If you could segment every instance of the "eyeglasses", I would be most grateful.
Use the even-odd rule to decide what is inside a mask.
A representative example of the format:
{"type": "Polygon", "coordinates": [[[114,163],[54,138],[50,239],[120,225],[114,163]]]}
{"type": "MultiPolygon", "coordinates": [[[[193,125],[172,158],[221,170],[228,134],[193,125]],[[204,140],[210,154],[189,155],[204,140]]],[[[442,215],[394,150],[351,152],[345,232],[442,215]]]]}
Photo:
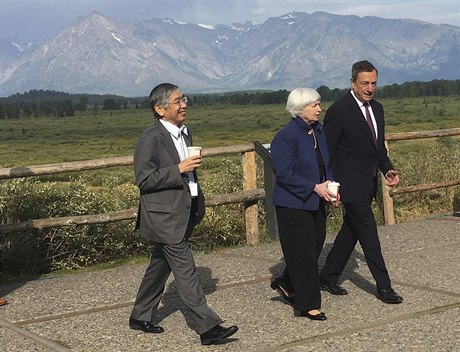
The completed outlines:
{"type": "Polygon", "coordinates": [[[188,101],[187,97],[186,96],[182,96],[184,97],[176,98],[174,101],[170,102],[167,103],[171,104],[180,104],[181,102],[183,103],[187,103],[188,101]]]}

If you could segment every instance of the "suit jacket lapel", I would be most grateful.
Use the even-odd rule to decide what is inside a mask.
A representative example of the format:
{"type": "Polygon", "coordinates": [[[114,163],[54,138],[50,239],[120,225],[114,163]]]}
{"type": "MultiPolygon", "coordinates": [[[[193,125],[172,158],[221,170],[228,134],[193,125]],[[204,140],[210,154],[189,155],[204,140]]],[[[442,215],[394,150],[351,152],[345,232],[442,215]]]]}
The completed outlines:
{"type": "MultiPolygon", "coordinates": [[[[192,145],[191,143],[190,136],[184,133],[182,133],[183,137],[187,147],[188,147],[192,145]]],[[[190,133],[188,129],[187,131],[189,133],[190,133]]]]}
{"type": "Polygon", "coordinates": [[[168,130],[164,127],[162,123],[158,121],[156,124],[158,126],[160,133],[162,137],[162,142],[164,145],[166,150],[170,155],[174,162],[178,164],[180,163],[180,157],[175,146],[171,136],[168,130]]]}

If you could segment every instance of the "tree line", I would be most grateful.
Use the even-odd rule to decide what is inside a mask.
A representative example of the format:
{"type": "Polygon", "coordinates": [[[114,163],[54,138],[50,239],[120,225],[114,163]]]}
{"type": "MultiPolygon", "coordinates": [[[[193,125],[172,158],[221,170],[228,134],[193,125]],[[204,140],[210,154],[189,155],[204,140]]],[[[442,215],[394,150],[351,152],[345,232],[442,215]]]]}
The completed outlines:
{"type": "MultiPolygon", "coordinates": [[[[18,93],[5,98],[0,98],[0,119],[8,119],[24,117],[45,117],[49,116],[60,117],[74,117],[76,111],[93,111],[95,115],[101,110],[106,111],[132,109],[144,109],[149,107],[148,97],[136,97],[130,98],[114,95],[82,94],[73,94],[62,92],[46,90],[32,90],[22,94],[18,93]]],[[[236,105],[250,105],[281,104],[286,102],[289,90],[279,90],[277,91],[247,91],[205,94],[188,94],[189,106],[236,105]]],[[[429,82],[416,81],[383,86],[377,91],[376,98],[403,98],[425,96],[445,96],[460,95],[460,80],[433,80],[429,82]]],[[[348,89],[330,88],[323,85],[316,89],[321,96],[323,101],[335,101],[346,93],[348,89]]]]}

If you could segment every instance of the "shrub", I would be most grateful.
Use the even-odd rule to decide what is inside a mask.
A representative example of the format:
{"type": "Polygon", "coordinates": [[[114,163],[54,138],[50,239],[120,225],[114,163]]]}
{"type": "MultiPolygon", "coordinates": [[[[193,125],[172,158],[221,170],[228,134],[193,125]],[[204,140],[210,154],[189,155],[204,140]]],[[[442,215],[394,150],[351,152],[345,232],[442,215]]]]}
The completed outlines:
{"type": "MultiPolygon", "coordinates": [[[[128,257],[148,254],[149,246],[134,230],[135,224],[133,220],[105,224],[61,227],[0,234],[0,275],[42,274],[61,269],[74,269],[128,257]]],[[[54,181],[48,176],[46,180],[34,179],[16,179],[0,183],[0,219],[2,223],[13,223],[30,219],[96,214],[132,208],[138,205],[139,192],[135,185],[121,182],[116,176],[104,179],[100,187],[88,186],[92,180],[87,176],[79,176],[68,181],[54,181]]],[[[242,216],[244,205],[233,204],[224,206],[207,208],[206,215],[202,223],[197,226],[191,241],[194,250],[207,251],[218,248],[245,244],[245,222],[242,216]]],[[[229,158],[221,160],[219,169],[215,161],[208,164],[213,170],[202,170],[209,173],[201,183],[204,193],[208,196],[235,192],[242,189],[242,170],[240,158],[229,158]]],[[[263,206],[261,210],[260,220],[264,219],[263,206]]]]}
{"type": "MultiPolygon", "coordinates": [[[[446,138],[440,138],[435,141],[428,141],[422,142],[408,149],[404,148],[396,148],[392,153],[392,157],[396,168],[399,170],[401,178],[400,186],[413,186],[418,184],[437,183],[437,182],[460,179],[460,170],[457,165],[460,165],[460,156],[459,139],[444,137],[446,138]]],[[[445,213],[451,211],[455,193],[459,187],[451,187],[404,194],[393,197],[394,201],[395,216],[398,222],[414,219],[433,214],[445,213]]]]}
{"type": "MultiPolygon", "coordinates": [[[[241,245],[245,243],[245,223],[242,214],[244,211],[244,206],[240,204],[232,204],[218,207],[208,207],[206,210],[206,215],[202,222],[195,228],[193,237],[190,242],[196,250],[203,250],[207,251],[221,247],[241,245]]],[[[217,158],[212,158],[206,161],[207,166],[213,168],[214,172],[210,173],[208,172],[206,177],[201,177],[200,182],[201,186],[206,196],[237,192],[243,188],[242,181],[242,170],[241,161],[233,158],[228,158],[220,160],[218,170],[216,167],[216,162],[212,160],[217,158]]]]}
{"type": "MultiPolygon", "coordinates": [[[[39,274],[61,269],[77,268],[134,255],[145,254],[147,251],[145,246],[134,232],[134,221],[123,221],[114,223],[96,225],[70,226],[0,234],[0,275],[39,274]]],[[[30,219],[40,219],[55,217],[104,213],[134,207],[138,200],[138,191],[134,185],[117,185],[117,180],[107,179],[103,190],[94,192],[87,190],[87,179],[79,178],[69,182],[45,182],[29,179],[17,179],[0,183],[0,219],[2,223],[13,223],[30,219]]]]}

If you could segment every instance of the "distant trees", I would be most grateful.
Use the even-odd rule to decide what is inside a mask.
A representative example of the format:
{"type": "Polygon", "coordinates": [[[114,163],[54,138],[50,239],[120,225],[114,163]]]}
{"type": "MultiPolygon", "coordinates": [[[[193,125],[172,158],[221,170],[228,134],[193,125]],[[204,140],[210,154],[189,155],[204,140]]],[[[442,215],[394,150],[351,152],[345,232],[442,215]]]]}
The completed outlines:
{"type": "MultiPolygon", "coordinates": [[[[116,100],[112,98],[108,98],[110,99],[105,99],[103,103],[103,110],[118,110],[123,109],[123,110],[127,109],[131,106],[134,104],[130,104],[129,104],[128,100],[124,99],[118,99],[116,100]]],[[[133,105],[136,106],[136,103],[133,105]]]]}
{"type": "Polygon", "coordinates": [[[322,85],[317,90],[321,97],[322,102],[323,101],[334,101],[336,100],[345,94],[348,90],[349,89],[340,89],[336,88],[332,90],[326,86],[322,85]]]}
{"type": "Polygon", "coordinates": [[[72,100],[66,100],[63,102],[58,102],[56,106],[56,115],[60,117],[65,117],[74,116],[75,114],[75,112],[73,104],[71,101],[72,100]]]}
{"type": "Polygon", "coordinates": [[[116,103],[112,106],[118,108],[129,108],[129,101],[125,98],[114,95],[80,94],[73,94],[55,91],[39,90],[33,90],[21,94],[17,93],[7,98],[0,98],[0,119],[8,119],[21,117],[45,117],[49,116],[68,117],[75,116],[75,111],[85,111],[89,109],[98,109],[98,106],[104,105],[104,101],[112,99],[116,103]]]}
{"type": "Polygon", "coordinates": [[[0,119],[12,119],[19,118],[20,114],[20,109],[19,104],[15,103],[11,103],[13,104],[0,104],[0,119]]]}
{"type": "Polygon", "coordinates": [[[434,80],[430,82],[422,82],[418,81],[412,82],[406,82],[400,85],[396,84],[388,85],[381,88],[377,91],[377,97],[394,98],[414,97],[425,96],[445,96],[460,95],[460,80],[434,80]]]}
{"type": "Polygon", "coordinates": [[[86,111],[88,106],[88,102],[89,98],[86,96],[81,96],[78,103],[75,105],[75,109],[79,111],[86,111]]]}
{"type": "Polygon", "coordinates": [[[10,119],[19,118],[22,111],[22,116],[27,117],[44,117],[51,116],[68,117],[76,115],[74,105],[70,100],[63,100],[65,101],[51,102],[46,101],[38,103],[10,102],[0,102],[0,119],[10,119]]]}
{"type": "Polygon", "coordinates": [[[287,99],[289,91],[285,90],[280,90],[278,91],[269,91],[265,92],[261,91],[245,92],[218,93],[210,94],[199,94],[201,95],[191,94],[189,97],[189,105],[192,106],[229,105],[242,105],[255,104],[259,105],[284,103],[287,99]]]}
{"type": "Polygon", "coordinates": [[[102,109],[105,110],[119,110],[119,104],[113,99],[112,98],[104,100],[103,107],[102,109]]]}
{"type": "MultiPolygon", "coordinates": [[[[80,94],[72,94],[54,91],[32,90],[22,94],[18,93],[6,98],[0,98],[0,119],[12,119],[21,117],[36,117],[49,116],[70,117],[75,116],[75,111],[83,111],[92,110],[96,116],[100,107],[106,111],[126,109],[139,109],[150,108],[148,99],[144,97],[134,98],[128,98],[112,95],[80,94]]],[[[289,91],[285,90],[276,91],[250,91],[204,94],[190,94],[188,106],[236,105],[261,104],[278,104],[286,102],[289,91]]],[[[430,82],[407,82],[399,85],[395,84],[379,87],[376,98],[398,98],[424,96],[443,96],[460,95],[460,80],[434,80],[430,82]]],[[[348,89],[329,88],[323,85],[316,88],[324,101],[335,101],[346,93],[348,89]]]]}

